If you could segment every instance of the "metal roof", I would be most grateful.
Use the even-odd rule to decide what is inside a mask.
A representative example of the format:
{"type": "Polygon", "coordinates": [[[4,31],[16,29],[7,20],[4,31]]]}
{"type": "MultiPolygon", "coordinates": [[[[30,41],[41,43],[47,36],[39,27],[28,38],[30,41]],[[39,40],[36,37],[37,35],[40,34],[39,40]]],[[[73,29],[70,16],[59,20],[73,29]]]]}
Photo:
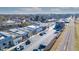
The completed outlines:
{"type": "Polygon", "coordinates": [[[27,27],[35,29],[40,27],[36,25],[32,25],[28,26],[27,27]]]}
{"type": "Polygon", "coordinates": [[[19,29],[13,28],[15,29],[9,29],[9,31],[14,32],[15,32],[19,29]]]}
{"type": "Polygon", "coordinates": [[[20,37],[20,35],[16,33],[8,32],[12,37],[14,39],[16,39],[16,37],[20,37]]]}
{"type": "Polygon", "coordinates": [[[2,42],[2,40],[7,41],[11,40],[12,38],[10,34],[6,32],[0,32],[0,39],[1,41],[0,42],[2,42]]]}
{"type": "Polygon", "coordinates": [[[11,36],[9,33],[0,31],[0,34],[6,36],[11,36]]]}
{"type": "Polygon", "coordinates": [[[26,34],[27,34],[27,32],[21,31],[20,31],[15,32],[21,35],[26,34]]]}

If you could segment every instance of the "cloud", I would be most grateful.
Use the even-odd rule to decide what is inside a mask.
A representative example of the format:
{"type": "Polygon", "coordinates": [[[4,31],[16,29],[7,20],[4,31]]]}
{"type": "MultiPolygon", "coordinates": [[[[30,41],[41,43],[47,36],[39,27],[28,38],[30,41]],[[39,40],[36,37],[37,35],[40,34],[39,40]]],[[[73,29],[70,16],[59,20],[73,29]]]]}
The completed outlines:
{"type": "Polygon", "coordinates": [[[63,13],[61,14],[68,14],[66,13],[75,14],[75,13],[78,14],[79,12],[79,8],[77,7],[54,7],[56,8],[51,8],[51,12],[54,13],[59,14],[63,13]]]}
{"type": "Polygon", "coordinates": [[[24,14],[33,13],[42,12],[43,11],[42,8],[34,7],[25,7],[27,8],[23,7],[25,8],[21,7],[23,8],[19,8],[12,12],[15,12],[13,13],[24,14]]]}
{"type": "Polygon", "coordinates": [[[3,14],[41,14],[45,13],[43,14],[52,13],[57,13],[55,14],[64,13],[64,14],[71,13],[79,13],[79,8],[77,7],[20,7],[12,8],[14,7],[7,8],[3,7],[5,8],[0,8],[0,13],[3,14]]]}

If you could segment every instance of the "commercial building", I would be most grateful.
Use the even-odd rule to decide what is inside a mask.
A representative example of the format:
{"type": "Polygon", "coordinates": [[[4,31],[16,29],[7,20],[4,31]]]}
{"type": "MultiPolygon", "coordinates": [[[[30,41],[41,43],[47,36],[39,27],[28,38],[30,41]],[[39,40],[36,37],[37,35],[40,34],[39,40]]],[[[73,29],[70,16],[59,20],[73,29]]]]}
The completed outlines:
{"type": "Polygon", "coordinates": [[[23,41],[27,39],[28,37],[28,32],[20,30],[21,29],[10,29],[9,31],[19,35],[21,36],[23,41]]]}
{"type": "Polygon", "coordinates": [[[22,36],[18,34],[14,33],[8,31],[7,33],[9,33],[11,35],[13,43],[13,45],[16,45],[20,43],[21,41],[22,43],[22,36]]]}
{"type": "Polygon", "coordinates": [[[30,25],[32,26],[28,26],[26,27],[30,29],[28,30],[32,29],[33,32],[36,33],[40,32],[44,29],[40,26],[36,25],[30,25]]]}
{"type": "Polygon", "coordinates": [[[0,50],[8,49],[9,48],[13,45],[13,41],[11,35],[5,32],[0,32],[0,50]]]}

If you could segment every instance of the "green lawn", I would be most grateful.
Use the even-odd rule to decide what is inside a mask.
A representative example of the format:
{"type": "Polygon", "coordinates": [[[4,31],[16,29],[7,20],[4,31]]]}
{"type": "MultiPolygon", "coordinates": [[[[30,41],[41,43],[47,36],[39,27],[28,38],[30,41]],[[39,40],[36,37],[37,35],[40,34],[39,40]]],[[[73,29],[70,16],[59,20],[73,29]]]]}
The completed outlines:
{"type": "Polygon", "coordinates": [[[33,24],[29,22],[24,22],[26,23],[21,23],[21,26],[27,26],[33,24]]]}

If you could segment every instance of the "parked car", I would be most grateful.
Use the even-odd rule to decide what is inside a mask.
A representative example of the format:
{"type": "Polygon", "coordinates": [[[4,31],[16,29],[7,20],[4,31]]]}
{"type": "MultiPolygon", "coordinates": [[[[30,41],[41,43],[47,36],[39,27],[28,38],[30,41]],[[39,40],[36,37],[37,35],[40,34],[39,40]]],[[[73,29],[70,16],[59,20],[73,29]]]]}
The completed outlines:
{"type": "Polygon", "coordinates": [[[53,34],[56,34],[56,39],[60,36],[61,32],[59,31],[57,31],[53,34]]]}
{"type": "Polygon", "coordinates": [[[38,49],[44,49],[46,46],[42,44],[40,44],[38,49]]]}
{"type": "Polygon", "coordinates": [[[19,46],[15,48],[15,51],[20,51],[20,47],[19,46]]]}
{"type": "Polygon", "coordinates": [[[33,51],[40,51],[37,49],[33,49],[33,51]]]}
{"type": "Polygon", "coordinates": [[[42,36],[47,33],[43,32],[38,35],[42,36]]]}
{"type": "Polygon", "coordinates": [[[28,39],[25,44],[28,45],[31,43],[30,39],[29,41],[28,39]]]}
{"type": "Polygon", "coordinates": [[[20,46],[20,50],[23,50],[25,48],[22,46],[20,46]]]}

